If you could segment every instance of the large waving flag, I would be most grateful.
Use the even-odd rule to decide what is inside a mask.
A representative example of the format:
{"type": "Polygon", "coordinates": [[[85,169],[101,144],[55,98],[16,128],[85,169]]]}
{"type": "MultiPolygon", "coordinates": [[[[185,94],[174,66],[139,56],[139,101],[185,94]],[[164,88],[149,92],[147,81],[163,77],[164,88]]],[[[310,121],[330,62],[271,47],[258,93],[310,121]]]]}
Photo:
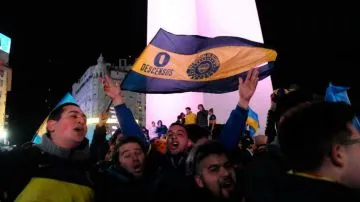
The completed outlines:
{"type": "Polygon", "coordinates": [[[248,119],[247,117],[246,123],[249,127],[249,132],[251,137],[253,137],[259,129],[260,125],[259,124],[258,114],[255,112],[250,108],[249,107],[248,115],[248,119]]]}
{"type": "MultiPolygon", "coordinates": [[[[337,86],[330,83],[327,89],[326,90],[325,100],[331,102],[344,102],[350,105],[351,105],[351,103],[347,93],[347,91],[349,88],[350,87],[337,86]]],[[[353,124],[360,132],[360,123],[358,118],[354,118],[353,123],[353,124]]]]}
{"type": "MultiPolygon", "coordinates": [[[[46,117],[46,118],[41,125],[35,134],[32,141],[33,143],[37,144],[41,143],[41,138],[46,132],[46,128],[48,117],[46,117]]],[[[60,101],[55,107],[55,108],[65,103],[73,103],[78,104],[75,98],[69,93],[67,93],[60,101]]]]}
{"type": "Polygon", "coordinates": [[[165,93],[196,92],[221,93],[234,91],[238,89],[238,76],[245,76],[248,70],[259,66],[259,76],[260,80],[270,75],[277,53],[273,50],[264,48],[263,44],[236,37],[229,37],[225,36],[210,38],[193,35],[176,35],[160,29],[148,46],[145,49],[135,63],[127,76],[122,83],[122,89],[132,91],[146,93],[165,93]]]}

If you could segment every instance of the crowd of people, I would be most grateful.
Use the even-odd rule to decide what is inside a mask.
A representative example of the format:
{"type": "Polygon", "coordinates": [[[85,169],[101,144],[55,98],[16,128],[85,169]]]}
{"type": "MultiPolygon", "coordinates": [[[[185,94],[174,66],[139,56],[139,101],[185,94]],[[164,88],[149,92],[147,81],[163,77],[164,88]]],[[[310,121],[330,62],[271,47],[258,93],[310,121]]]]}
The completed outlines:
{"type": "MultiPolygon", "coordinates": [[[[204,108],[203,104],[199,104],[198,106],[198,110],[199,110],[196,115],[192,112],[190,107],[186,107],[185,110],[186,110],[186,114],[185,115],[182,111],[177,117],[176,121],[173,122],[184,125],[188,125],[197,124],[197,125],[206,129],[209,130],[209,138],[211,139],[212,134],[214,130],[216,123],[216,117],[214,113],[214,109],[212,108],[208,110],[204,108]]],[[[163,124],[162,120],[158,120],[157,124],[156,125],[154,121],[152,121],[151,126],[149,130],[144,127],[142,128],[144,132],[144,133],[148,139],[150,141],[157,138],[166,138],[167,130],[168,132],[168,128],[167,126],[163,124]]]]}
{"type": "Polygon", "coordinates": [[[351,106],[344,103],[333,103],[317,100],[307,91],[299,89],[277,97],[269,112],[269,118],[265,135],[257,135],[252,139],[245,130],[249,104],[256,89],[258,78],[258,71],[254,69],[247,74],[246,79],[239,79],[239,101],[218,136],[211,140],[208,118],[203,106],[198,105],[200,114],[191,115],[191,109],[187,108],[187,116],[180,115],[179,119],[161,132],[164,141],[162,147],[147,138],[143,130],[136,122],[131,111],[126,107],[119,87],[108,77],[103,79],[104,91],[113,101],[117,117],[121,127],[112,137],[110,141],[106,140],[106,115],[102,116],[96,128],[93,140],[90,145],[86,137],[86,117],[77,104],[66,103],[52,111],[47,122],[47,133],[43,136],[42,143],[37,145],[26,144],[13,150],[0,153],[1,183],[0,182],[1,201],[174,201],[210,201],[283,202],[288,201],[308,202],[315,201],[359,201],[360,176],[358,172],[360,168],[360,134],[352,124],[355,114],[351,106]]]}

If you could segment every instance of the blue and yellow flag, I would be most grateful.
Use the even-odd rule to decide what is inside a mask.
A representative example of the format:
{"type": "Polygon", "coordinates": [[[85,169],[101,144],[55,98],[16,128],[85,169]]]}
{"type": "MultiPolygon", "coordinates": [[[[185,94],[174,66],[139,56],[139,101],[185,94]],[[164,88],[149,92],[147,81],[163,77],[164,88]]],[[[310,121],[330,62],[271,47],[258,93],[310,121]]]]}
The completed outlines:
{"type": "MultiPolygon", "coordinates": [[[[326,88],[325,100],[331,102],[344,102],[350,105],[351,105],[351,103],[347,93],[347,91],[349,88],[350,87],[337,86],[330,83],[327,89],[326,88]]],[[[358,118],[356,116],[353,121],[353,125],[360,131],[360,123],[358,118]]]]}
{"type": "MultiPolygon", "coordinates": [[[[41,143],[41,137],[46,133],[46,129],[48,117],[48,115],[41,125],[35,134],[32,141],[33,143],[37,144],[41,143]]],[[[69,93],[67,93],[60,101],[55,107],[54,109],[59,106],[65,103],[73,103],[78,104],[75,98],[69,93]]]]}
{"type": "Polygon", "coordinates": [[[122,89],[132,91],[144,93],[163,93],[197,92],[220,93],[231,92],[238,89],[238,76],[245,76],[248,70],[259,66],[259,78],[260,80],[270,75],[277,53],[273,50],[264,48],[263,44],[236,37],[221,36],[221,37],[210,38],[193,35],[176,35],[160,29],[148,46],[145,49],[135,63],[127,76],[122,83],[122,89]]]}
{"type": "Polygon", "coordinates": [[[250,108],[249,107],[248,115],[248,119],[247,117],[246,123],[249,127],[249,132],[251,137],[253,137],[259,129],[260,125],[259,124],[258,114],[255,112],[250,108]]]}

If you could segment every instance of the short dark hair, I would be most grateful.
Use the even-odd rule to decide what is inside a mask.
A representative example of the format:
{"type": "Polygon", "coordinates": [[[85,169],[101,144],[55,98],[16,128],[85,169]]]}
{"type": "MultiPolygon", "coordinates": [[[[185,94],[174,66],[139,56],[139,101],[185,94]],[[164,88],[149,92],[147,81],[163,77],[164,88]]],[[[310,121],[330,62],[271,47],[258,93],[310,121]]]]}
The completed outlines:
{"type": "Polygon", "coordinates": [[[189,107],[184,108],[187,110],[191,110],[191,108],[189,107]]]}
{"type": "Polygon", "coordinates": [[[169,126],[169,130],[170,128],[170,127],[174,126],[178,126],[183,127],[186,132],[189,138],[189,134],[184,124],[177,122],[175,122],[173,123],[169,126]]]}
{"type": "Polygon", "coordinates": [[[268,141],[269,143],[273,141],[277,135],[277,131],[278,123],[282,115],[287,111],[292,108],[297,106],[302,103],[307,102],[314,101],[314,97],[312,92],[306,89],[298,89],[290,92],[286,94],[284,89],[279,89],[278,94],[274,100],[272,100],[276,102],[276,106],[275,110],[271,109],[268,111],[268,115],[267,120],[265,133],[268,137],[268,141]]]}
{"type": "Polygon", "coordinates": [[[80,106],[74,103],[65,103],[63,104],[62,104],[58,106],[50,112],[48,119],[49,120],[53,120],[58,121],[61,117],[61,116],[64,111],[64,107],[67,106],[75,106],[79,107],[80,106]]]}
{"type": "Polygon", "coordinates": [[[274,121],[278,122],[283,114],[290,109],[299,105],[306,102],[310,102],[314,101],[314,97],[312,92],[306,89],[297,89],[299,90],[292,91],[287,94],[285,94],[279,98],[276,105],[275,115],[276,120],[274,121]]]}
{"type": "Polygon", "coordinates": [[[185,125],[181,123],[177,122],[175,122],[171,124],[170,127],[173,126],[177,125],[185,128],[185,125]]]}
{"type": "Polygon", "coordinates": [[[196,124],[189,124],[184,126],[186,130],[190,140],[194,143],[196,143],[199,139],[204,138],[208,138],[210,134],[210,131],[207,129],[196,124]]]}
{"type": "Polygon", "coordinates": [[[284,114],[283,119],[280,123],[279,132],[279,142],[281,150],[285,156],[289,163],[291,168],[298,172],[313,171],[319,168],[322,164],[325,157],[331,153],[331,148],[333,144],[344,144],[348,140],[351,135],[347,124],[351,122],[355,116],[355,113],[351,107],[344,103],[332,103],[323,101],[321,102],[304,103],[284,114]]]}
{"type": "Polygon", "coordinates": [[[114,163],[118,163],[119,150],[121,146],[122,146],[129,143],[135,143],[139,145],[142,150],[146,155],[147,151],[147,148],[144,142],[139,138],[135,136],[124,136],[119,139],[119,143],[116,145],[114,154],[113,155],[113,159],[112,159],[114,163]]]}
{"type": "Polygon", "coordinates": [[[204,159],[209,156],[215,154],[219,155],[224,154],[229,158],[228,154],[223,146],[217,141],[209,141],[202,144],[195,146],[190,152],[187,158],[186,163],[186,171],[187,175],[192,176],[198,175],[199,173],[199,166],[204,159]]]}
{"type": "Polygon", "coordinates": [[[109,141],[110,141],[111,144],[114,144],[115,143],[118,136],[122,134],[122,130],[119,128],[117,129],[116,130],[111,137],[109,141]]]}

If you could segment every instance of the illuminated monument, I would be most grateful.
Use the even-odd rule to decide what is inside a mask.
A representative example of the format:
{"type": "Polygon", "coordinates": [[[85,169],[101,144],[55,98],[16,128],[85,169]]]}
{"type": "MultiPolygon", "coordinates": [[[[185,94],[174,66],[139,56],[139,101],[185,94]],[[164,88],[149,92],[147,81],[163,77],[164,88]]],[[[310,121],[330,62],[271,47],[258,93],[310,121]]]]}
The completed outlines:
{"type": "MultiPolygon", "coordinates": [[[[255,0],[187,0],[148,0],[148,9],[147,38],[148,43],[160,28],[164,29],[175,34],[200,35],[208,37],[223,36],[236,36],[263,43],[263,39],[258,15],[255,0]]],[[[224,123],[227,119],[231,111],[238,102],[238,91],[230,93],[222,94],[194,93],[170,94],[166,95],[150,94],[146,95],[146,124],[148,128],[151,124],[151,121],[161,120],[168,125],[175,121],[178,114],[185,111],[185,107],[190,106],[196,113],[198,104],[203,104],[207,108],[214,108],[219,123],[224,123]]],[[[251,103],[252,109],[258,113],[261,128],[259,133],[264,133],[264,129],[266,122],[267,112],[270,106],[270,96],[272,89],[271,79],[268,77],[260,82],[251,103]]]]}

